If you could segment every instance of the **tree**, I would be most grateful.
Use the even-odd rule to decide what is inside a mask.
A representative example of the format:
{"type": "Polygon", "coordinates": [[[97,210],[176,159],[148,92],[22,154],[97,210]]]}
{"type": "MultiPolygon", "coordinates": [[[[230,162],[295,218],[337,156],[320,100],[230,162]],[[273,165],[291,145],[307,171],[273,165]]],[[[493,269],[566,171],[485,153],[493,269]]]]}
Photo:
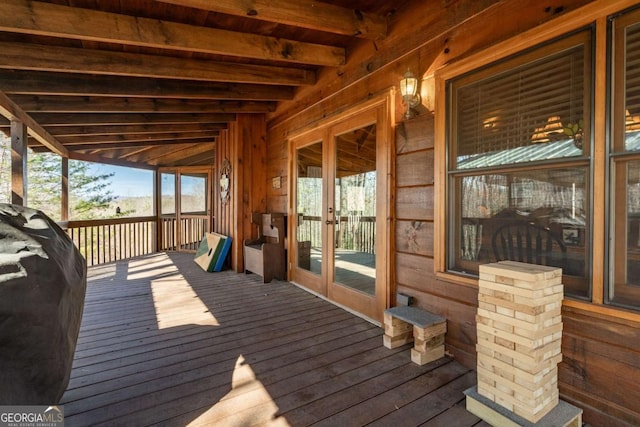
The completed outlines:
{"type": "Polygon", "coordinates": [[[92,219],[98,217],[105,217],[99,214],[109,208],[110,203],[115,199],[113,192],[109,189],[111,185],[110,179],[115,173],[107,173],[96,175],[90,174],[90,164],[86,162],[73,160],[69,162],[69,184],[70,218],[77,219],[92,219]]]}
{"type": "Polygon", "coordinates": [[[27,170],[28,170],[27,187],[27,202],[30,207],[43,211],[54,220],[61,220],[61,158],[53,153],[32,153],[30,150],[27,155],[28,159],[27,170]]]}
{"type": "MultiPolygon", "coordinates": [[[[105,216],[100,214],[106,210],[115,197],[110,189],[112,173],[92,174],[90,163],[70,160],[69,165],[69,187],[70,219],[89,219],[105,216]]],[[[34,153],[29,149],[27,163],[27,202],[30,207],[41,210],[55,220],[61,220],[61,158],[57,155],[50,153],[34,153]]],[[[3,135],[0,139],[0,202],[10,202],[11,165],[10,150],[10,138],[3,135]]]]}

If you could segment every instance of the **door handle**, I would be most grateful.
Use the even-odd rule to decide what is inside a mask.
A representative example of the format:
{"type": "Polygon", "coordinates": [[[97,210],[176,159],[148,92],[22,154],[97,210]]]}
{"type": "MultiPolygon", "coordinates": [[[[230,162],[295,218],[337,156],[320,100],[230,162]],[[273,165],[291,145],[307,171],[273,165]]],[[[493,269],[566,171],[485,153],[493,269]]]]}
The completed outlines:
{"type": "Polygon", "coordinates": [[[326,220],[325,223],[326,225],[330,225],[334,222],[330,220],[326,220]]]}

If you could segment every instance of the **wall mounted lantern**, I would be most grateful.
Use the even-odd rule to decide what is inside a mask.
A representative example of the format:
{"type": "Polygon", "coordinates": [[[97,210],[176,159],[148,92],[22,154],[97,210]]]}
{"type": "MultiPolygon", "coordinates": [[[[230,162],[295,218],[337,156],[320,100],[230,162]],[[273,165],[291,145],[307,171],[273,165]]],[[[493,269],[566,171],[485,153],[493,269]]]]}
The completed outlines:
{"type": "Polygon", "coordinates": [[[404,117],[407,119],[411,119],[414,115],[412,108],[416,107],[420,102],[420,95],[416,92],[418,92],[418,79],[412,74],[410,70],[407,70],[403,77],[400,81],[400,91],[403,98],[406,109],[404,117]]]}

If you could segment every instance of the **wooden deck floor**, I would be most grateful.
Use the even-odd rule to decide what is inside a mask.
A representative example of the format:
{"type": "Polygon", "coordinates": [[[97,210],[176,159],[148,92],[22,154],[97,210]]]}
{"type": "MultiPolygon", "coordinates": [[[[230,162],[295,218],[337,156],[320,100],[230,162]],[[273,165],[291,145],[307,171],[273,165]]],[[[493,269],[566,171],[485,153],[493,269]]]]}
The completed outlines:
{"type": "Polygon", "coordinates": [[[262,283],[260,277],[229,272],[204,273],[187,254],[157,254],[150,256],[91,268],[84,316],[70,383],[62,401],[67,426],[122,425],[214,426],[287,425],[355,426],[368,425],[401,427],[416,425],[459,427],[485,424],[464,409],[463,391],[475,383],[475,373],[448,358],[420,367],[410,362],[409,345],[391,351],[383,347],[380,328],[286,282],[262,283]]]}

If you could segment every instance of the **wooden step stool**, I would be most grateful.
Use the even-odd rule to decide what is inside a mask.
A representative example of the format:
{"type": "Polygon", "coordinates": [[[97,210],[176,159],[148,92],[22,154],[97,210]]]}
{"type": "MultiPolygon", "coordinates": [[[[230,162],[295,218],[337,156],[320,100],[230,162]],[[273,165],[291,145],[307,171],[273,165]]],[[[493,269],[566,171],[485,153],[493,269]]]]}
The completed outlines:
{"type": "Polygon", "coordinates": [[[408,306],[398,306],[385,310],[384,315],[385,333],[383,337],[383,343],[385,347],[392,349],[414,341],[414,347],[411,351],[411,360],[418,365],[422,365],[438,359],[444,356],[444,347],[446,328],[446,319],[416,307],[408,306]]]}

